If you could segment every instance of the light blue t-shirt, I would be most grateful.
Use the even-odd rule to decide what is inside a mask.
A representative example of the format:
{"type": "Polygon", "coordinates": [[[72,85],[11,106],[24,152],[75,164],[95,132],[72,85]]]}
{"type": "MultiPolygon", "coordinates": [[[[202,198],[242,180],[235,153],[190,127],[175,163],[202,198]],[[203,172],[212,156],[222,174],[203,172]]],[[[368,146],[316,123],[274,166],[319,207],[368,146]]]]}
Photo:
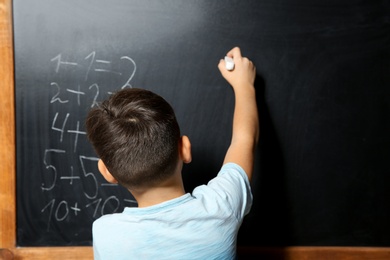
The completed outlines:
{"type": "Polygon", "coordinates": [[[197,187],[193,190],[192,194],[188,193],[180,197],[159,204],[144,208],[128,207],[121,213],[105,215],[93,222],[93,240],[94,258],[106,260],[135,259],[182,260],[203,259],[235,259],[236,253],[236,240],[238,231],[244,217],[250,210],[252,203],[252,195],[248,179],[243,169],[236,164],[228,163],[223,166],[217,176],[211,180],[208,184],[197,187]]]}

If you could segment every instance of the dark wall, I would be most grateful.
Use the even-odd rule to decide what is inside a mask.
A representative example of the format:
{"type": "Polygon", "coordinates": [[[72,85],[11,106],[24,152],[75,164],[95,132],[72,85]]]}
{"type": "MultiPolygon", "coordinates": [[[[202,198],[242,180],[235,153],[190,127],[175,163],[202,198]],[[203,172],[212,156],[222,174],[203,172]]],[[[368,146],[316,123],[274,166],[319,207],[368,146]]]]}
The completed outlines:
{"type": "Polygon", "coordinates": [[[123,87],[138,87],[153,90],[167,99],[175,108],[183,133],[189,136],[193,145],[193,162],[185,167],[183,173],[187,191],[213,178],[219,169],[230,140],[234,95],[217,68],[218,61],[234,46],[240,46],[244,55],[254,61],[258,72],[256,84],[261,122],[261,139],[257,152],[253,185],[254,204],[241,229],[239,236],[239,245],[272,246],[297,245],[390,246],[390,134],[390,1],[274,1],[252,0],[240,1],[126,0],[106,1],[46,0],[28,1],[14,0],[15,83],[17,130],[17,211],[18,246],[56,245],[91,245],[91,223],[103,214],[119,212],[126,206],[137,206],[132,196],[120,187],[108,185],[99,174],[96,165],[97,158],[85,136],[84,120],[88,110],[111,93],[123,87]]]}

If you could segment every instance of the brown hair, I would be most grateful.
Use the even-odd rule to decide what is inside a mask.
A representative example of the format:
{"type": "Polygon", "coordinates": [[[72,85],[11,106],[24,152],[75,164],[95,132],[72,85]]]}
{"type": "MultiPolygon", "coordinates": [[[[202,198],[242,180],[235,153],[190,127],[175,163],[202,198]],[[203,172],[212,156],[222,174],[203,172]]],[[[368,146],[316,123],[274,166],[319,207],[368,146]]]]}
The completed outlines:
{"type": "Polygon", "coordinates": [[[160,96],[148,90],[132,88],[128,88],[119,91],[90,111],[86,120],[87,135],[97,154],[105,164],[107,168],[120,184],[127,188],[153,186],[173,174],[179,158],[178,148],[180,136],[180,130],[173,110],[169,103],[160,96]]]}

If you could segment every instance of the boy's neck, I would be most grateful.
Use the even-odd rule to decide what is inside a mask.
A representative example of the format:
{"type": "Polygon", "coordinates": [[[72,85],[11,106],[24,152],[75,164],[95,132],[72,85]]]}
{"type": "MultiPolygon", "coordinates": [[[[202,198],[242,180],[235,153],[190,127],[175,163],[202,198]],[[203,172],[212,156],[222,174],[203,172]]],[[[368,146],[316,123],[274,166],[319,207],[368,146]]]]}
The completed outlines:
{"type": "Polygon", "coordinates": [[[151,206],[170,200],[177,198],[185,194],[185,191],[181,173],[181,166],[171,177],[158,185],[153,187],[149,187],[145,189],[139,190],[130,190],[130,191],[138,203],[138,207],[146,207],[151,206]]]}
{"type": "Polygon", "coordinates": [[[132,191],[132,194],[135,198],[138,204],[138,207],[147,207],[151,206],[170,200],[177,198],[185,194],[185,191],[183,185],[175,185],[171,186],[164,186],[154,187],[147,190],[141,193],[136,192],[132,191]]]}

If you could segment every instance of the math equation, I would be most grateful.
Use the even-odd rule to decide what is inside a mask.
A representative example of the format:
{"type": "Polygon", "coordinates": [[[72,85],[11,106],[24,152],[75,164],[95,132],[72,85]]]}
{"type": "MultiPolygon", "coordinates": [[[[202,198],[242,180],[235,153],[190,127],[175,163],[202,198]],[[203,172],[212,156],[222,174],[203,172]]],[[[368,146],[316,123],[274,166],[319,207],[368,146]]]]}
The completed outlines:
{"type": "Polygon", "coordinates": [[[89,110],[115,91],[120,89],[132,87],[131,82],[137,70],[135,61],[130,56],[119,56],[115,58],[100,57],[98,52],[91,51],[80,57],[59,53],[47,61],[51,70],[50,76],[47,85],[47,99],[42,101],[48,103],[49,111],[47,110],[49,135],[47,144],[41,151],[41,162],[43,171],[40,175],[41,181],[40,192],[44,194],[45,201],[41,201],[40,213],[47,224],[46,231],[50,232],[54,226],[61,226],[61,222],[77,222],[79,218],[85,218],[86,213],[91,221],[105,214],[118,212],[127,206],[136,206],[136,202],[130,194],[117,193],[116,190],[122,188],[115,184],[108,184],[100,175],[97,168],[98,159],[87,140],[84,124],[85,118],[89,110]]]}

